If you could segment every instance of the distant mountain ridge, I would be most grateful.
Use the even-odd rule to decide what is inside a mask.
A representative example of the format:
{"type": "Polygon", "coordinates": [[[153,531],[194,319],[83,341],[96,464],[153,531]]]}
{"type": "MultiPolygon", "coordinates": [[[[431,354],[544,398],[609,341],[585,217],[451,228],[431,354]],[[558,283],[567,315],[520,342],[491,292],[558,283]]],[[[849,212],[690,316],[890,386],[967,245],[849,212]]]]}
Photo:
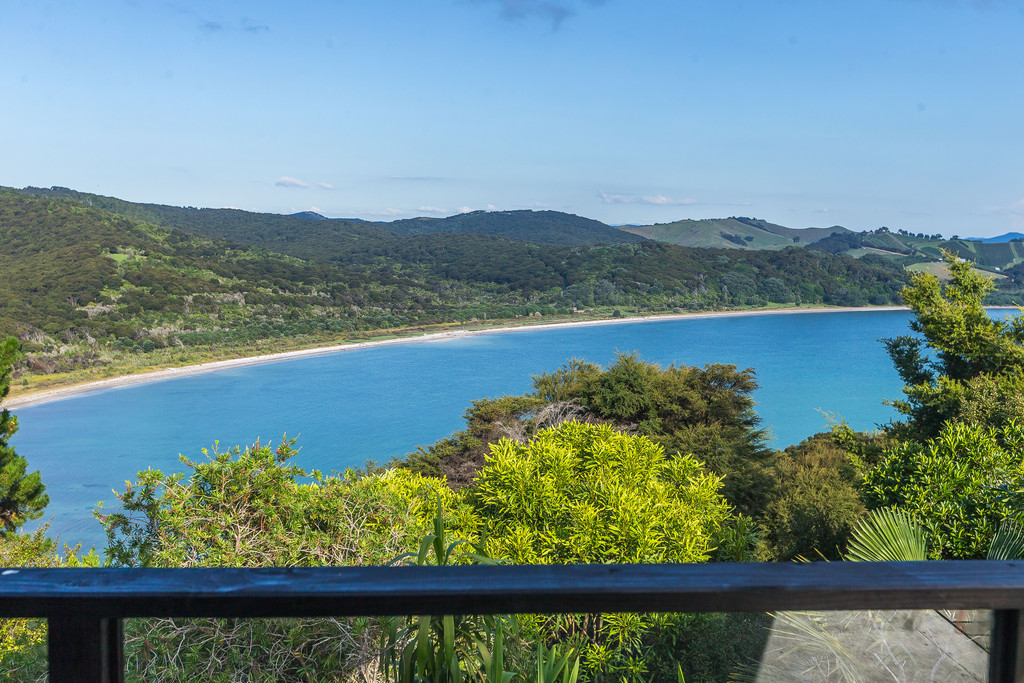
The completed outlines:
{"type": "Polygon", "coordinates": [[[969,237],[964,239],[970,241],[974,241],[986,243],[1001,243],[1024,240],[1024,233],[1016,232],[1009,232],[996,236],[987,238],[969,237]]]}

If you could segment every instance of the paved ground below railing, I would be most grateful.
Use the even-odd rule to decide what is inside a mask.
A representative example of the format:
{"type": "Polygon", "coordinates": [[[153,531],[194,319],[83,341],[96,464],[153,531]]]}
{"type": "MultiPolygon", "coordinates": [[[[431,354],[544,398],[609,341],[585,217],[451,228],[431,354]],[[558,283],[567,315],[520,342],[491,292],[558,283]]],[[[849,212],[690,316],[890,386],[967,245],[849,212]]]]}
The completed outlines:
{"type": "Polygon", "coordinates": [[[879,611],[789,612],[776,615],[761,663],[752,679],[762,683],[781,681],[897,681],[901,682],[936,681],[953,683],[982,682],[987,680],[988,653],[936,611],[923,611],[879,611]]]}

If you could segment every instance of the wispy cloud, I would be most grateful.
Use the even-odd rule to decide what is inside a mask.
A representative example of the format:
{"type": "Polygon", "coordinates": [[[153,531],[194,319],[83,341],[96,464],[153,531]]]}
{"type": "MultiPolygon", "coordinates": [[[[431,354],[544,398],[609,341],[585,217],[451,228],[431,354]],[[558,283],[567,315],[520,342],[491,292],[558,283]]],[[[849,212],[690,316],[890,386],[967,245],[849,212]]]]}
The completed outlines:
{"type": "Polygon", "coordinates": [[[298,179],[286,176],[282,176],[275,181],[275,185],[281,187],[304,188],[309,187],[306,183],[298,179]]]}
{"type": "Polygon", "coordinates": [[[604,204],[631,204],[661,206],[750,206],[750,202],[711,202],[699,201],[693,198],[675,198],[659,194],[623,193],[617,193],[599,192],[598,195],[604,204]]]}
{"type": "Polygon", "coordinates": [[[576,15],[580,6],[596,6],[604,4],[604,0],[531,0],[476,0],[480,2],[490,2],[500,6],[500,16],[506,20],[519,21],[536,18],[550,22],[552,30],[557,30],[567,18],[576,15]]]}
{"type": "Polygon", "coordinates": [[[467,206],[462,206],[457,209],[460,214],[469,213],[474,211],[475,210],[471,207],[467,206]]]}
{"type": "Polygon", "coordinates": [[[335,186],[329,183],[323,182],[317,182],[316,185],[321,188],[327,190],[332,190],[336,189],[335,186]]]}
{"type": "MultiPolygon", "coordinates": [[[[241,18],[238,22],[234,23],[228,21],[212,20],[207,20],[197,16],[200,20],[199,29],[208,34],[216,34],[231,31],[239,30],[253,34],[267,33],[271,30],[269,26],[252,20],[247,17],[241,18]]],[[[189,15],[194,12],[188,11],[189,15]]]]}
{"type": "Polygon", "coordinates": [[[1022,199],[1012,203],[1008,209],[1012,225],[1015,231],[1024,231],[1024,199],[1022,199]]]}
{"type": "Polygon", "coordinates": [[[241,21],[241,28],[245,31],[251,33],[258,33],[269,32],[270,28],[267,25],[254,22],[247,17],[243,17],[241,21]]]}
{"type": "Polygon", "coordinates": [[[402,210],[395,208],[384,208],[386,209],[375,210],[371,210],[364,212],[369,215],[382,216],[389,216],[387,217],[404,215],[406,212],[402,210]]]}
{"type": "Polygon", "coordinates": [[[443,214],[448,213],[446,210],[438,207],[430,206],[420,206],[417,210],[424,213],[443,214]]]}
{"type": "Polygon", "coordinates": [[[696,204],[696,200],[691,198],[676,199],[659,194],[653,195],[614,193],[598,192],[604,204],[638,204],[664,206],[686,206],[696,204]]]}

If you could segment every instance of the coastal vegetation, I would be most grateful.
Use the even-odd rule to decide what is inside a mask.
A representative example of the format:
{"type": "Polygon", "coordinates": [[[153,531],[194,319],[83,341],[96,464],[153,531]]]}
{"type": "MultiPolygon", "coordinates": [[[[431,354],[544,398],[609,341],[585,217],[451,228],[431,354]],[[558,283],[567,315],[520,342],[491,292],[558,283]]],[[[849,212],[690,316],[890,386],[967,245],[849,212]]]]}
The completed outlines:
{"type": "MultiPolygon", "coordinates": [[[[9,439],[17,432],[18,425],[17,418],[5,408],[0,408],[0,534],[10,534],[20,527],[27,521],[41,517],[42,511],[49,502],[39,472],[27,473],[27,459],[17,454],[9,439]]],[[[12,370],[19,357],[17,339],[0,339],[0,404],[9,393],[12,370]]]]}
{"type": "Polygon", "coordinates": [[[778,306],[858,306],[896,303],[907,276],[900,266],[882,259],[856,259],[795,247],[774,251],[686,248],[639,238],[607,227],[620,241],[553,243],[526,238],[541,233],[538,224],[582,230],[590,224],[551,212],[511,212],[459,218],[484,230],[490,221],[522,225],[515,238],[468,232],[401,234],[383,224],[136,204],[71,191],[0,190],[0,267],[7,276],[0,283],[0,333],[18,338],[25,359],[15,367],[15,392],[62,380],[76,381],[124,372],[427,330],[510,321],[560,320],[778,306]]]}

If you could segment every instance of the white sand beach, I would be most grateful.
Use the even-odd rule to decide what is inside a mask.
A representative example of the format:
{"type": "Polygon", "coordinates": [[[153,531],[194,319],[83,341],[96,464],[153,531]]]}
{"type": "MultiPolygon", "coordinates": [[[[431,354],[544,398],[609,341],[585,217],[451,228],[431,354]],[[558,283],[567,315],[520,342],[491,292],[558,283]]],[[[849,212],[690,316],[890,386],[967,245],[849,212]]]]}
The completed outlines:
{"type": "Polygon", "coordinates": [[[41,404],[95,391],[143,383],[159,381],[236,367],[309,356],[314,356],[396,344],[442,341],[479,335],[541,330],[578,326],[588,326],[720,317],[807,314],[838,312],[855,312],[907,310],[906,307],[889,306],[885,307],[819,307],[724,311],[701,313],[689,313],[531,324],[476,330],[455,330],[381,340],[349,343],[205,363],[122,376],[47,390],[22,396],[10,397],[3,403],[3,408],[14,409],[41,404]]]}

